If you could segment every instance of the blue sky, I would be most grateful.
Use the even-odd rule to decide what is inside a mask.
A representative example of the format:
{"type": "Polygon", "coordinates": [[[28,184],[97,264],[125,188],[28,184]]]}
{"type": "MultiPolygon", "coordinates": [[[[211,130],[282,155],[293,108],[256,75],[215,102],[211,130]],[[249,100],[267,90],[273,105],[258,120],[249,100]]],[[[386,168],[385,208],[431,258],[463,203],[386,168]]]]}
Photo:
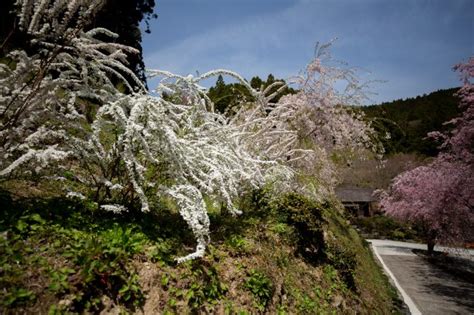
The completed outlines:
{"type": "Polygon", "coordinates": [[[200,73],[217,68],[224,68],[236,71],[248,79],[256,75],[265,78],[270,72],[279,78],[287,78],[300,72],[312,58],[316,42],[326,42],[338,37],[332,48],[333,57],[361,70],[361,78],[368,80],[383,80],[387,82],[372,85],[371,91],[378,94],[371,97],[373,103],[414,96],[439,89],[459,86],[458,76],[451,70],[453,65],[474,55],[474,0],[267,0],[156,0],[157,19],[151,22],[151,34],[144,35],[143,45],[146,68],[168,70],[179,74],[200,73]]]}

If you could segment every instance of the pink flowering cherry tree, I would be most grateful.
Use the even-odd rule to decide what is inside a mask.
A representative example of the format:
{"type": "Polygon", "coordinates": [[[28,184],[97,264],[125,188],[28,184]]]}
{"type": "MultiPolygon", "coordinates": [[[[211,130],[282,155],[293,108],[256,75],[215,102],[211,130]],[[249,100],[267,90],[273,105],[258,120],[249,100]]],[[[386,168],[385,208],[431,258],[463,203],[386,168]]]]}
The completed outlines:
{"type": "Polygon", "coordinates": [[[428,165],[419,167],[401,174],[394,179],[388,192],[383,193],[381,204],[387,214],[401,220],[421,225],[424,230],[429,254],[432,254],[435,243],[454,245],[467,241],[472,241],[474,237],[474,140],[474,85],[470,82],[474,76],[474,57],[471,57],[467,63],[457,65],[453,68],[458,71],[464,84],[457,94],[460,99],[460,105],[464,114],[446,123],[455,125],[450,133],[444,134],[437,132],[431,132],[429,136],[442,142],[441,146],[442,152],[428,165]]]}

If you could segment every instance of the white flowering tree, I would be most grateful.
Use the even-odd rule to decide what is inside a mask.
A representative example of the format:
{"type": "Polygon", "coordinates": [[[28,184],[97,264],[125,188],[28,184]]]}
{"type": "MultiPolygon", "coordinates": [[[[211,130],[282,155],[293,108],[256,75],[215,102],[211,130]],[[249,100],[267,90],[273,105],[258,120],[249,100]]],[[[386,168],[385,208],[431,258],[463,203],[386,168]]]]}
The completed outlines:
{"type": "MultiPolygon", "coordinates": [[[[270,163],[256,160],[239,144],[239,130],[227,124],[223,116],[212,112],[212,106],[196,83],[204,78],[181,77],[164,72],[155,72],[165,76],[156,96],[138,95],[125,96],[114,102],[108,103],[101,107],[92,126],[93,133],[87,141],[76,140],[77,146],[76,151],[89,166],[95,165],[94,172],[88,172],[90,182],[103,191],[103,201],[125,200],[123,196],[133,199],[132,194],[137,197],[141,205],[141,210],[146,212],[150,210],[149,200],[150,196],[159,196],[168,195],[176,201],[181,215],[193,231],[198,244],[195,252],[177,260],[181,261],[202,256],[209,238],[209,220],[203,196],[207,196],[224,203],[231,214],[240,214],[233,202],[242,190],[249,185],[256,187],[263,182],[263,167],[270,163]],[[163,91],[174,94],[173,101],[167,101],[163,91]],[[164,82],[169,79],[175,79],[171,84],[164,82]]],[[[118,212],[126,210],[122,204],[104,203],[101,208],[118,212]]],[[[208,75],[218,74],[223,71],[216,71],[208,75]]]]}
{"type": "Polygon", "coordinates": [[[143,85],[126,66],[126,53],[136,53],[134,49],[126,46],[100,40],[98,37],[107,37],[113,39],[117,35],[105,29],[95,29],[84,31],[85,24],[101,7],[102,1],[85,0],[81,1],[42,1],[20,0],[16,3],[18,9],[19,27],[30,39],[31,53],[21,50],[12,51],[4,59],[8,62],[0,64],[0,83],[1,89],[0,106],[0,166],[3,170],[0,175],[6,176],[18,165],[28,163],[36,166],[32,170],[38,172],[42,169],[49,167],[48,162],[62,160],[71,154],[57,147],[66,141],[72,130],[84,136],[90,104],[102,104],[116,98],[119,93],[116,81],[123,84],[130,90],[134,90],[128,81],[133,80],[133,87],[143,90],[143,85]]]}
{"type": "Polygon", "coordinates": [[[320,200],[328,198],[337,184],[337,169],[333,161],[334,157],[349,159],[368,150],[380,156],[384,150],[376,140],[375,132],[364,120],[362,114],[353,113],[348,106],[360,106],[366,97],[363,84],[358,81],[356,71],[332,60],[329,51],[330,43],[321,46],[317,45],[315,58],[309,63],[304,73],[292,79],[290,83],[296,84],[298,93],[282,96],[277,103],[269,102],[287,86],[278,81],[268,87],[260,93],[256,103],[242,107],[230,123],[242,130],[247,149],[261,159],[277,161],[292,168],[296,173],[296,182],[291,183],[291,187],[296,187],[320,200]],[[312,177],[310,181],[298,180],[299,176],[312,177]],[[336,89],[336,83],[344,87],[341,89],[336,89]],[[269,93],[279,87],[273,94],[269,93]]]}
{"type": "Polygon", "coordinates": [[[204,197],[224,203],[231,214],[240,214],[233,201],[248,187],[256,187],[269,181],[284,190],[296,189],[309,190],[297,180],[309,172],[317,183],[312,190],[314,197],[324,199],[330,194],[334,185],[334,168],[329,156],[337,149],[367,147],[372,130],[342,106],[361,98],[352,70],[321,66],[321,60],[325,53],[325,46],[308,67],[305,75],[296,79],[300,90],[296,95],[286,96],[276,103],[270,102],[285,86],[279,81],[261,91],[256,91],[238,74],[225,70],[216,70],[197,77],[176,75],[168,72],[155,70],[148,73],[161,79],[156,91],[148,95],[143,85],[127,67],[127,54],[136,53],[132,48],[101,40],[117,36],[104,28],[85,31],[85,22],[100,9],[101,1],[87,0],[66,1],[58,0],[18,0],[19,27],[31,38],[31,44],[37,48],[34,55],[18,49],[7,56],[7,63],[0,63],[0,142],[0,179],[36,174],[63,181],[62,186],[69,197],[93,199],[104,211],[122,212],[136,206],[145,212],[152,210],[150,198],[168,196],[174,199],[181,215],[193,232],[197,242],[196,250],[178,261],[201,257],[209,240],[209,221],[204,197]],[[216,111],[200,82],[210,77],[220,75],[231,76],[245,86],[257,101],[249,104],[245,103],[231,120],[216,111]],[[339,93],[333,86],[336,80],[348,81],[347,91],[339,93]],[[71,170],[75,176],[66,180],[60,170],[71,170]]]}

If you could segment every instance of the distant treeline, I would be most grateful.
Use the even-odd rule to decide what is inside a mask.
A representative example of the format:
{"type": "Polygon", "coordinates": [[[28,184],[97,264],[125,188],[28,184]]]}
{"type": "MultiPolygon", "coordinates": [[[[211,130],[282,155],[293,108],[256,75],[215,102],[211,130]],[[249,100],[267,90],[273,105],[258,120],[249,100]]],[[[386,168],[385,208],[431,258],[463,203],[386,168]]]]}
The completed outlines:
{"type": "MultiPolygon", "coordinates": [[[[209,89],[208,95],[215,105],[216,110],[229,116],[231,116],[239,109],[235,107],[245,101],[251,102],[254,101],[253,97],[245,86],[239,83],[234,83],[226,84],[222,76],[219,76],[215,85],[209,89]]],[[[269,74],[266,80],[262,80],[260,77],[256,76],[251,79],[249,83],[253,88],[258,90],[265,89],[276,81],[286,82],[284,80],[275,78],[272,74],[269,74]]],[[[278,101],[283,95],[297,93],[294,89],[287,86],[280,94],[274,97],[271,101],[274,102],[278,101]]],[[[279,87],[273,87],[268,95],[278,90],[279,87]]]]}
{"type": "Polygon", "coordinates": [[[395,153],[399,152],[408,153],[417,153],[429,156],[434,156],[438,152],[437,148],[439,144],[432,140],[426,138],[428,132],[433,131],[445,131],[452,127],[443,123],[461,114],[458,105],[458,98],[454,95],[459,88],[450,88],[452,89],[439,90],[426,95],[392,101],[378,105],[367,106],[361,108],[366,115],[368,119],[372,120],[374,128],[379,132],[384,143],[387,153],[395,153]],[[389,131],[390,139],[385,139],[384,134],[389,131]]]}
{"type": "MultiPolygon", "coordinates": [[[[458,98],[454,95],[459,88],[452,88],[437,91],[412,98],[402,99],[371,106],[357,107],[356,109],[364,112],[368,120],[372,121],[372,125],[378,132],[388,154],[399,153],[415,153],[427,156],[436,156],[439,144],[431,139],[427,139],[427,133],[431,131],[444,131],[449,130],[450,126],[443,123],[459,115],[458,98]]],[[[226,84],[223,78],[219,77],[215,85],[209,89],[208,95],[215,104],[215,108],[220,112],[231,116],[238,110],[235,106],[243,100],[254,101],[248,90],[242,84],[236,83],[226,84]]],[[[275,78],[271,73],[265,81],[258,77],[253,77],[249,82],[252,87],[258,89],[265,88],[276,81],[285,81],[275,78]]],[[[277,101],[282,95],[296,93],[296,89],[288,88],[272,101],[277,101]]]]}

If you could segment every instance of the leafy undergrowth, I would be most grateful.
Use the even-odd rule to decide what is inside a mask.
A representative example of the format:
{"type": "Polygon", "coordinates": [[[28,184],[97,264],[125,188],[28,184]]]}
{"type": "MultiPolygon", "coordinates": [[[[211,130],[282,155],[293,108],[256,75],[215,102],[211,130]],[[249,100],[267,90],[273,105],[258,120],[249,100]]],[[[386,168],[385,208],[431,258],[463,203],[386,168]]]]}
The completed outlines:
{"type": "Polygon", "coordinates": [[[173,259],[192,250],[194,245],[192,235],[176,212],[161,204],[155,214],[132,213],[117,215],[97,211],[86,202],[74,202],[61,199],[19,198],[13,201],[7,192],[3,191],[0,197],[0,207],[6,210],[0,220],[0,314],[124,313],[165,314],[200,313],[241,314],[269,313],[274,314],[332,314],[347,313],[386,314],[398,311],[396,294],[390,286],[371,256],[367,246],[334,207],[314,203],[299,195],[288,194],[272,200],[264,191],[256,191],[241,200],[244,215],[234,218],[215,208],[211,208],[212,241],[204,258],[177,265],[173,259]]]}
{"type": "Polygon", "coordinates": [[[420,242],[423,238],[421,228],[416,226],[411,226],[405,223],[400,222],[390,217],[383,215],[376,215],[371,217],[359,217],[351,218],[352,223],[368,238],[378,238],[396,240],[415,241],[420,242]]]}

